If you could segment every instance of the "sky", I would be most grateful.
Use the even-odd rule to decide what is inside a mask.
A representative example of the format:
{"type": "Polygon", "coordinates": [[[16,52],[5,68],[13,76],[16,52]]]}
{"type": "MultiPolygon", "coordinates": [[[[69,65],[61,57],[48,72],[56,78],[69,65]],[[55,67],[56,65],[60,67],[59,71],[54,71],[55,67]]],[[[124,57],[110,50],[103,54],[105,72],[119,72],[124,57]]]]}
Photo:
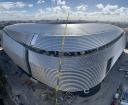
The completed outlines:
{"type": "Polygon", "coordinates": [[[5,20],[47,20],[66,19],[68,14],[69,14],[69,19],[74,20],[89,20],[108,21],[119,21],[128,22],[128,0],[0,0],[0,21],[5,20]]]}

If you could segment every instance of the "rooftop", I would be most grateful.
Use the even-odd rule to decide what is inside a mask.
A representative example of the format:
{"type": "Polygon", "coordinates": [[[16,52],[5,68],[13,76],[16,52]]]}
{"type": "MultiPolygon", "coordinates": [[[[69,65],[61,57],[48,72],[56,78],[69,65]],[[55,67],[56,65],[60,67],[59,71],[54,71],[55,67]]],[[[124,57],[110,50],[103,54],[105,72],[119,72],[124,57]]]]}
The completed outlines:
{"type": "Polygon", "coordinates": [[[8,26],[4,28],[4,32],[5,32],[12,38],[16,41],[20,43],[22,43],[28,46],[30,46],[31,41],[36,34],[37,36],[34,40],[34,42],[33,47],[36,48],[47,51],[61,51],[61,48],[62,36],[66,35],[64,42],[64,52],[76,52],[92,50],[99,48],[110,43],[114,40],[118,38],[122,34],[123,30],[115,26],[108,24],[95,23],[79,24],[67,24],[67,29],[64,28],[66,28],[66,24],[46,24],[28,23],[24,23],[20,24],[17,24],[8,26]]]}

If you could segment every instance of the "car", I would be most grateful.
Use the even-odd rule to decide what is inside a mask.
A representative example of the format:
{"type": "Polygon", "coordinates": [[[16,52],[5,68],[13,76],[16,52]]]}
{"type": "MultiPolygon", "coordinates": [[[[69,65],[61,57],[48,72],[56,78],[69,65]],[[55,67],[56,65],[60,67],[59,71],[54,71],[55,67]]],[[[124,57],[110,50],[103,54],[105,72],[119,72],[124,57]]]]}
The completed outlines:
{"type": "Polygon", "coordinates": [[[128,105],[128,82],[127,84],[123,84],[121,88],[120,103],[119,105],[128,105]]]}
{"type": "Polygon", "coordinates": [[[117,90],[113,96],[113,101],[112,99],[111,105],[118,105],[120,97],[120,90],[118,88],[117,90]]]}

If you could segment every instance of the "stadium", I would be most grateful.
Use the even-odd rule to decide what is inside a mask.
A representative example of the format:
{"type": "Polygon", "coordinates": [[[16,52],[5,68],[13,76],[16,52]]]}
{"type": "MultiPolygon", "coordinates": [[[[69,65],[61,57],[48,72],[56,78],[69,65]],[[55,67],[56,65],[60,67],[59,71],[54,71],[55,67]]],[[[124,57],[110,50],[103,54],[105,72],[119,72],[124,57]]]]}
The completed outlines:
{"type": "Polygon", "coordinates": [[[70,92],[74,93],[83,94],[83,92],[85,96],[89,96],[94,94],[98,91],[103,80],[109,72],[122,53],[125,47],[126,43],[126,38],[125,34],[123,30],[115,26],[107,24],[96,23],[76,24],[49,24],[27,23],[23,23],[21,24],[17,24],[8,26],[3,29],[3,34],[2,45],[4,50],[12,60],[30,76],[39,81],[49,86],[49,87],[56,88],[58,84],[58,90],[65,92],[70,92]],[[59,76],[57,75],[59,70],[59,76]]]}

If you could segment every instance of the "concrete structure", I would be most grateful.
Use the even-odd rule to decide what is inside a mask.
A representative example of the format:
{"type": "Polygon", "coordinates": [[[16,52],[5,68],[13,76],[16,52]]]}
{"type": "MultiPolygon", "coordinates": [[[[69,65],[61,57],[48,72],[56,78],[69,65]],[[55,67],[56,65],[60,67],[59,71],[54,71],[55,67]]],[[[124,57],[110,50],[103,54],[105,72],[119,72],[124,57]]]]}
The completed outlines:
{"type": "MultiPolygon", "coordinates": [[[[63,56],[63,60],[62,67],[59,80],[59,90],[82,94],[84,92],[86,96],[92,95],[98,91],[100,87],[102,81],[113,66],[123,51],[125,47],[126,42],[126,38],[125,34],[123,30],[115,26],[107,24],[89,23],[91,24],[68,24],[67,27],[64,43],[63,56]]],[[[51,87],[55,88],[57,84],[57,74],[59,67],[59,61],[61,58],[61,50],[62,36],[64,36],[65,24],[41,24],[27,23],[25,24],[17,24],[5,27],[3,31],[3,47],[6,53],[10,56],[12,60],[28,74],[39,81],[46,84],[51,87]]]]}

